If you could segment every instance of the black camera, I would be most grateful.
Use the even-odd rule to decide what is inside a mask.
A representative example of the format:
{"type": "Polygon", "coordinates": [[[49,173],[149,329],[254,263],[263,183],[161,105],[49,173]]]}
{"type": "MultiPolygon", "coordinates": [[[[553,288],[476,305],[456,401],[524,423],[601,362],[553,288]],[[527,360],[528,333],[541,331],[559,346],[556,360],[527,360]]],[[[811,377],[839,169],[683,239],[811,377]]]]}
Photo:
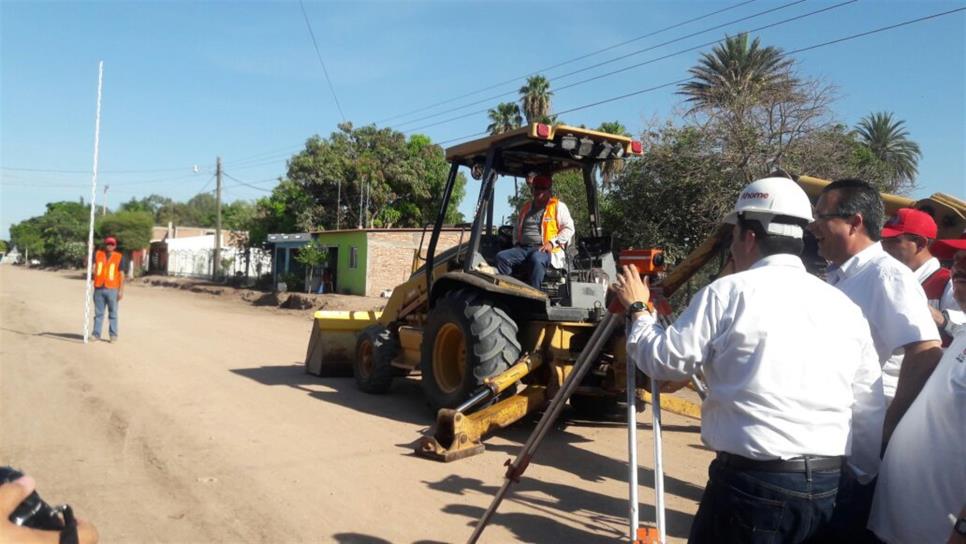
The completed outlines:
{"type": "MultiPolygon", "coordinates": [[[[37,529],[59,531],[65,529],[65,524],[60,515],[61,508],[54,508],[41,499],[37,492],[33,491],[28,497],[23,500],[9,517],[10,521],[17,525],[37,529]]],[[[0,470],[0,484],[11,482],[16,480],[23,476],[21,472],[9,466],[2,466],[0,470]]]]}

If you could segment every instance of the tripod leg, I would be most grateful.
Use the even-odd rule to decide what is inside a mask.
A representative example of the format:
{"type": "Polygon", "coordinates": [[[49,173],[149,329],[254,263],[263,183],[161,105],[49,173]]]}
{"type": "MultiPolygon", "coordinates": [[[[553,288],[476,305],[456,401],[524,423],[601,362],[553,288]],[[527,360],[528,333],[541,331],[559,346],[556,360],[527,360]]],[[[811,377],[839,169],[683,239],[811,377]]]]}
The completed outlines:
{"type": "Polygon", "coordinates": [[[636,421],[637,412],[636,407],[636,366],[628,357],[626,367],[626,390],[628,434],[629,506],[629,538],[631,543],[637,539],[637,531],[639,526],[638,473],[637,446],[636,421]]]}
{"type": "Polygon", "coordinates": [[[574,392],[612,334],[621,323],[622,315],[608,313],[597,327],[575,363],[572,371],[547,407],[538,423],[516,458],[509,463],[505,476],[506,480],[495,496],[488,509],[480,519],[467,542],[473,544],[477,541],[509,489],[511,483],[516,482],[526,469],[537,448],[559,415],[567,401],[574,392]]]}

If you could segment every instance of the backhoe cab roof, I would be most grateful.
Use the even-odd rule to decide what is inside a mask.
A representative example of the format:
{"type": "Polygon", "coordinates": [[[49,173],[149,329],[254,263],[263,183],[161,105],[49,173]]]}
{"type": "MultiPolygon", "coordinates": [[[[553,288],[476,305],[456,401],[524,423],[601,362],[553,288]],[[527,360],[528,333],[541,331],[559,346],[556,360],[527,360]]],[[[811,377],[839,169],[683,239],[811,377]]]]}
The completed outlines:
{"type": "Polygon", "coordinates": [[[532,172],[550,175],[562,170],[579,169],[588,164],[609,159],[643,154],[641,142],[635,141],[628,137],[564,125],[553,125],[535,123],[504,133],[490,136],[451,147],[446,150],[446,160],[477,169],[482,173],[488,150],[496,145],[502,149],[494,168],[501,175],[525,177],[532,172]]]}

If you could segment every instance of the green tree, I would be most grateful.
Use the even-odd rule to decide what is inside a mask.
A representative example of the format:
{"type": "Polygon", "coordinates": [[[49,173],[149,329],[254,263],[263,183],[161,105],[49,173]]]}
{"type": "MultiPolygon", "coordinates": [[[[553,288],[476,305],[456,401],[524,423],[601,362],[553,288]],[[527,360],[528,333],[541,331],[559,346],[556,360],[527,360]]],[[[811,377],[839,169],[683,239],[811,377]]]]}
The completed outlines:
{"type": "Polygon", "coordinates": [[[34,217],[10,226],[11,243],[26,257],[41,256],[44,249],[44,243],[43,234],[40,225],[40,217],[34,217]]]}
{"type": "Polygon", "coordinates": [[[903,191],[914,187],[921,152],[918,144],[909,139],[904,120],[895,119],[892,112],[875,112],[861,119],[855,128],[860,140],[871,152],[874,156],[888,167],[889,175],[888,186],[889,192],[903,191]]]}
{"type": "Polygon", "coordinates": [[[267,238],[268,234],[275,233],[292,233],[313,230],[312,212],[314,201],[297,183],[289,180],[282,180],[272,191],[270,196],[258,199],[254,205],[253,216],[248,228],[249,234],[249,243],[253,246],[260,246],[267,238]]]}
{"type": "Polygon", "coordinates": [[[491,122],[487,128],[487,130],[491,135],[504,133],[518,128],[522,125],[523,119],[519,106],[515,103],[511,102],[503,102],[488,111],[488,115],[491,122]]]}
{"type": "Polygon", "coordinates": [[[519,89],[520,100],[523,112],[526,118],[528,123],[539,122],[556,121],[551,117],[552,105],[551,101],[553,93],[550,89],[550,81],[541,75],[535,75],[528,78],[524,86],[519,89]]]}
{"type": "MultiPolygon", "coordinates": [[[[624,167],[624,158],[609,158],[600,166],[600,174],[603,187],[608,187],[616,176],[620,174],[624,167]]],[[[618,121],[604,122],[595,130],[602,132],[629,137],[631,136],[624,125],[618,121]]]]}
{"type": "Polygon", "coordinates": [[[4,255],[8,252],[9,248],[9,246],[8,242],[4,240],[0,240],[0,255],[4,255]]]}
{"type": "Polygon", "coordinates": [[[762,47],[758,38],[749,42],[748,35],[744,33],[727,37],[722,43],[713,47],[711,53],[703,53],[697,65],[688,70],[693,80],[681,85],[679,91],[694,108],[716,108],[743,109],[745,104],[759,99],[764,95],[787,90],[795,81],[790,72],[793,61],[785,56],[780,49],[772,46],[762,47]]]}
{"type": "Polygon", "coordinates": [[[307,292],[311,290],[313,282],[313,277],[315,270],[327,262],[329,255],[328,248],[321,243],[319,239],[313,239],[312,242],[300,248],[295,257],[296,261],[304,266],[306,271],[305,288],[307,292]]]}
{"type": "MultiPolygon", "coordinates": [[[[443,149],[424,135],[416,134],[409,137],[395,130],[370,125],[356,128],[350,123],[341,123],[338,130],[325,139],[314,136],[307,141],[304,150],[290,158],[287,175],[268,201],[259,201],[257,220],[270,226],[289,226],[302,231],[339,228],[352,228],[358,225],[381,227],[422,227],[435,219],[439,204],[438,200],[449,172],[443,149]]],[[[465,193],[465,177],[459,173],[446,215],[446,222],[458,222],[462,220],[457,208],[465,193]]]]}
{"type": "Polygon", "coordinates": [[[118,249],[124,251],[132,251],[147,248],[150,243],[154,221],[152,215],[145,211],[120,211],[97,218],[95,225],[95,230],[97,238],[103,238],[107,236],[114,236],[118,242],[118,249]]]}
{"type": "Polygon", "coordinates": [[[676,127],[669,124],[644,134],[647,152],[644,156],[629,160],[623,174],[617,178],[602,207],[605,230],[614,234],[619,247],[663,247],[673,261],[685,256],[711,234],[721,219],[732,207],[739,191],[745,184],[740,173],[729,167],[718,149],[713,135],[696,126],[676,127]]]}
{"type": "Polygon", "coordinates": [[[686,119],[712,136],[707,143],[717,149],[725,163],[748,183],[780,168],[788,169],[787,156],[800,152],[797,148],[810,134],[829,125],[829,105],[834,98],[834,88],[817,79],[804,79],[795,76],[795,59],[786,56],[779,48],[761,46],[757,38],[750,43],[746,34],[727,38],[708,53],[704,53],[696,66],[690,70],[692,79],[678,88],[690,107],[686,119]]]}
{"type": "Polygon", "coordinates": [[[222,222],[223,228],[234,230],[248,230],[252,223],[255,217],[255,205],[250,202],[241,200],[236,200],[228,204],[222,206],[222,222]]]}
{"type": "Polygon", "coordinates": [[[835,123],[809,133],[786,155],[784,165],[787,171],[826,179],[857,178],[869,181],[882,191],[893,192],[889,186],[890,174],[888,166],[877,158],[858,138],[856,133],[843,124],[835,123]]]}

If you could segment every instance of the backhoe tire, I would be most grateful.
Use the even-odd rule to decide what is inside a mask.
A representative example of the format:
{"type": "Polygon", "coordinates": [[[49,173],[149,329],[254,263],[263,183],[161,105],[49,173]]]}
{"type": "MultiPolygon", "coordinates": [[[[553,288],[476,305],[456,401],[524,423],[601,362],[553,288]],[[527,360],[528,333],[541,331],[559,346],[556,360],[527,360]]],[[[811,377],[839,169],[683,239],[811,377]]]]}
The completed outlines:
{"type": "Polygon", "coordinates": [[[384,394],[388,392],[391,386],[394,374],[391,362],[399,353],[400,348],[397,340],[388,329],[380,325],[371,325],[362,331],[357,339],[355,359],[353,365],[353,371],[356,383],[359,389],[367,393],[376,394],[384,394]]]}
{"type": "Polygon", "coordinates": [[[421,384],[430,406],[435,411],[444,408],[454,408],[464,401],[486,379],[507,370],[520,357],[521,347],[517,337],[518,327],[506,312],[489,301],[481,293],[468,289],[461,289],[447,294],[439,300],[429,313],[421,347],[421,384]]]}

